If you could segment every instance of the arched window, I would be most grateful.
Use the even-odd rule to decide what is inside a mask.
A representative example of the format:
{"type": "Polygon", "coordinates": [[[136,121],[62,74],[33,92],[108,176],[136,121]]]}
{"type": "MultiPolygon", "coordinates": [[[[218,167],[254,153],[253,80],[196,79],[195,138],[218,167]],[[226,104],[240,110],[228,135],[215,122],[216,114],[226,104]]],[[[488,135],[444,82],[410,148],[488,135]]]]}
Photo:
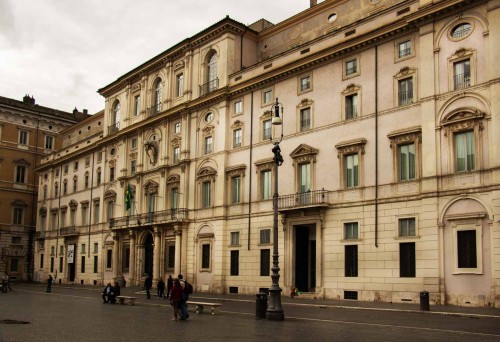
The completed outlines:
{"type": "Polygon", "coordinates": [[[161,112],[162,108],[162,83],[161,79],[159,79],[155,82],[154,93],[154,103],[155,113],[157,113],[161,112]]]}
{"type": "Polygon", "coordinates": [[[217,89],[218,88],[217,67],[217,54],[214,52],[210,58],[208,62],[207,74],[208,78],[208,88],[209,92],[217,89]]]}
{"type": "Polygon", "coordinates": [[[112,124],[117,125],[119,125],[118,124],[120,120],[120,105],[119,101],[116,101],[113,107],[113,113],[112,124]]]}

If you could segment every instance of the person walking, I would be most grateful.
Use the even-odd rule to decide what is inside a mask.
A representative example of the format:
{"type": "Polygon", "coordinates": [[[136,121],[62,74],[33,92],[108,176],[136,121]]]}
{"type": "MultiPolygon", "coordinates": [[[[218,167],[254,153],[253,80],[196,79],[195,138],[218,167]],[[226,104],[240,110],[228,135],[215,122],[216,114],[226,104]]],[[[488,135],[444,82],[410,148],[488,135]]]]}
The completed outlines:
{"type": "Polygon", "coordinates": [[[47,293],[51,293],[51,287],[53,280],[52,276],[49,273],[49,277],[47,279],[47,287],[46,291],[47,293]]]}
{"type": "Polygon", "coordinates": [[[158,299],[163,299],[165,296],[164,292],[165,288],[165,283],[162,278],[163,277],[160,277],[157,283],[157,295],[158,299]]]}
{"type": "Polygon", "coordinates": [[[185,320],[189,318],[189,316],[187,302],[189,298],[189,294],[187,290],[187,283],[184,279],[182,274],[178,274],[178,278],[181,284],[183,291],[181,299],[179,306],[181,316],[181,320],[185,320]]]}
{"type": "Polygon", "coordinates": [[[8,291],[8,281],[7,274],[6,272],[2,278],[1,282],[2,288],[2,293],[7,293],[8,291]]]}
{"type": "Polygon", "coordinates": [[[173,286],[173,279],[171,275],[170,274],[167,280],[167,293],[166,297],[169,298],[171,290],[173,286]]]}
{"type": "Polygon", "coordinates": [[[8,290],[13,291],[13,290],[10,285],[11,285],[11,280],[9,275],[6,271],[5,274],[7,284],[8,290]]]}
{"type": "Polygon", "coordinates": [[[148,273],[147,275],[144,286],[146,290],[147,298],[148,299],[150,299],[151,298],[150,291],[152,287],[152,279],[150,275],[148,273]]]}
{"type": "Polygon", "coordinates": [[[172,305],[174,313],[174,317],[171,319],[176,321],[180,318],[178,317],[180,316],[182,320],[182,317],[180,313],[180,305],[182,298],[183,293],[183,289],[179,280],[177,278],[173,280],[173,286],[170,293],[170,304],[172,305]]]}

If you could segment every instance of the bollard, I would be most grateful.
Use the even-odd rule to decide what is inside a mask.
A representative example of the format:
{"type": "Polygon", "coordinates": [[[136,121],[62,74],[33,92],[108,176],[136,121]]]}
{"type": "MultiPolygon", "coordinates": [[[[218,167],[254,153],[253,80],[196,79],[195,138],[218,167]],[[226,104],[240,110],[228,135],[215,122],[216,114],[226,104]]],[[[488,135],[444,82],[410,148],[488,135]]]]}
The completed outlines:
{"type": "Polygon", "coordinates": [[[267,294],[265,293],[257,293],[256,296],[256,318],[259,319],[264,319],[266,318],[267,304],[267,294]]]}
{"type": "Polygon", "coordinates": [[[420,310],[423,311],[430,311],[429,300],[429,292],[427,291],[421,291],[420,294],[420,310]]]}

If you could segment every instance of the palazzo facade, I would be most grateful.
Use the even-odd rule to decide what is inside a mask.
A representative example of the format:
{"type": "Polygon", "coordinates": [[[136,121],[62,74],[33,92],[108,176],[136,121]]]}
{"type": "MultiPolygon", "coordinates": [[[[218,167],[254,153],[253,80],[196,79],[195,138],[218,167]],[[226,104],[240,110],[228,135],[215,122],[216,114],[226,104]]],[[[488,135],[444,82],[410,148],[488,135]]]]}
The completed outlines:
{"type": "Polygon", "coordinates": [[[275,25],[263,19],[247,26],[228,17],[159,54],[98,91],[105,99],[105,110],[61,133],[64,147],[41,161],[39,189],[47,189],[48,197],[39,198],[35,269],[38,280],[57,272],[57,281],[99,285],[114,280],[140,285],[148,273],[154,280],[181,273],[194,284],[196,292],[239,293],[251,294],[270,286],[273,214],[274,164],[271,140],[284,135],[280,145],[284,162],[279,168],[279,223],[280,285],[286,295],[292,287],[321,298],[401,302],[418,301],[420,291],[428,290],[431,303],[482,306],[500,306],[500,98],[500,66],[495,63],[500,54],[500,1],[416,0],[311,1],[309,8],[275,25]],[[283,126],[271,125],[276,100],[282,108],[283,126]]]}

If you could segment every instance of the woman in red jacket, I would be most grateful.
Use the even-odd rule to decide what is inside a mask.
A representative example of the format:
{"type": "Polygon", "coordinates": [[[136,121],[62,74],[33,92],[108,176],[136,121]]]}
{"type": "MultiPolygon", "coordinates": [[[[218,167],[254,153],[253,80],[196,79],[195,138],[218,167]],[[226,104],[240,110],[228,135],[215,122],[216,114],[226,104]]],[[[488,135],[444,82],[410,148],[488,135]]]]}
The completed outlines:
{"type": "Polygon", "coordinates": [[[173,307],[174,313],[174,317],[171,319],[177,321],[179,316],[180,316],[179,310],[179,306],[183,292],[183,289],[180,283],[179,279],[175,278],[177,279],[174,279],[173,286],[170,295],[170,302],[173,307]]]}

